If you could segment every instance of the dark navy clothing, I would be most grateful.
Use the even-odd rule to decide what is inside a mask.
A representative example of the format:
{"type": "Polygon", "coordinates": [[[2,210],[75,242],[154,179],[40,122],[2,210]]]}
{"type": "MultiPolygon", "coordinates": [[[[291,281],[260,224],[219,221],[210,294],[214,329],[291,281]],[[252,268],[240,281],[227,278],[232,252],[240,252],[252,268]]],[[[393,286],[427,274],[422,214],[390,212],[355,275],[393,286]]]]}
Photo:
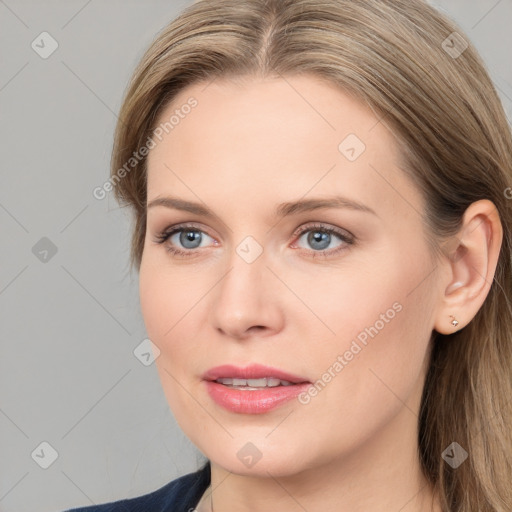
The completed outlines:
{"type": "Polygon", "coordinates": [[[192,512],[195,508],[210,483],[210,465],[208,461],[203,467],[196,472],[185,475],[170,482],[164,486],[148,494],[138,497],[102,504],[71,509],[65,512],[192,512]]]}

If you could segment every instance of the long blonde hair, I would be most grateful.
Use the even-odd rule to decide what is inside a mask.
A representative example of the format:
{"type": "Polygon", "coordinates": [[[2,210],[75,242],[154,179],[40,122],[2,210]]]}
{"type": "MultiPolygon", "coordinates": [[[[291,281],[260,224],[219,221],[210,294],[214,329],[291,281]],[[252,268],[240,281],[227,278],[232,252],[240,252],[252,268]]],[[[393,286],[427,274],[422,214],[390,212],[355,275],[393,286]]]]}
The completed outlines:
{"type": "Polygon", "coordinates": [[[151,137],[159,114],[178,92],[192,83],[221,76],[287,76],[306,73],[322,77],[369,105],[396,133],[406,169],[426,198],[425,220],[439,254],[443,253],[441,242],[458,231],[464,211],[473,202],[486,197],[496,205],[505,232],[494,281],[482,308],[465,328],[449,336],[433,332],[431,359],[421,405],[418,442],[423,471],[438,493],[445,511],[511,512],[512,508],[512,359],[511,257],[512,193],[512,134],[499,97],[477,52],[460,28],[422,0],[200,0],[186,9],[159,34],[141,60],[126,91],[115,136],[111,173],[116,200],[133,209],[135,222],[131,250],[131,263],[140,269],[146,226],[146,157],[132,157],[151,137]],[[442,452],[454,441],[468,452],[469,458],[455,470],[442,459],[442,452]]]}

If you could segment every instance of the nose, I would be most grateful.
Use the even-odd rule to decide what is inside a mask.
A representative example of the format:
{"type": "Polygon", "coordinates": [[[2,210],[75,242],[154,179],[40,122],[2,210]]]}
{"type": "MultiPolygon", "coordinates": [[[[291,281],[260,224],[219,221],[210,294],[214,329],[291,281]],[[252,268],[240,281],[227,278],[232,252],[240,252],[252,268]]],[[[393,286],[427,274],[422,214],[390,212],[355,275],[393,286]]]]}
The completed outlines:
{"type": "Polygon", "coordinates": [[[279,289],[276,285],[276,279],[272,272],[267,268],[265,253],[253,262],[248,263],[233,251],[228,272],[223,277],[212,295],[211,322],[217,331],[228,337],[239,340],[243,340],[252,337],[266,337],[274,334],[282,330],[284,323],[284,313],[277,293],[279,289]]]}

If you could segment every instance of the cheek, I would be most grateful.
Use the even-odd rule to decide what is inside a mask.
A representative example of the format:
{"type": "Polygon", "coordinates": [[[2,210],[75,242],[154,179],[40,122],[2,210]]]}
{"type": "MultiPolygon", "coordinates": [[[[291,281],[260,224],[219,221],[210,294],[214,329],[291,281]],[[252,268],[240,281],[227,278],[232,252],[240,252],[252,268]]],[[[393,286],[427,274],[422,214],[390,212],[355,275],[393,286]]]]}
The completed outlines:
{"type": "Polygon", "coordinates": [[[186,372],[191,370],[190,362],[194,360],[193,352],[194,346],[187,337],[194,336],[192,329],[198,323],[193,321],[194,305],[197,304],[199,290],[188,282],[180,278],[180,272],[171,272],[161,265],[151,265],[148,256],[141,264],[139,275],[139,289],[141,310],[147,334],[151,341],[159,347],[160,354],[155,363],[166,399],[178,422],[183,427],[181,420],[191,413],[186,411],[187,395],[182,396],[182,389],[179,384],[186,381],[187,376],[186,372]]]}
{"type": "Polygon", "coordinates": [[[147,260],[142,262],[139,275],[139,289],[141,309],[148,335],[161,343],[160,349],[165,351],[167,346],[181,326],[182,320],[187,316],[194,313],[194,305],[199,303],[201,297],[205,292],[199,283],[191,276],[177,268],[172,268],[163,264],[153,265],[147,260]]]}
{"type": "MultiPolygon", "coordinates": [[[[404,240],[397,239],[368,254],[358,253],[351,260],[346,262],[346,269],[320,277],[316,290],[308,284],[306,296],[315,310],[322,316],[335,332],[338,340],[350,341],[359,336],[359,340],[368,347],[373,346],[377,352],[395,347],[406,352],[408,347],[418,347],[424,344],[423,337],[418,338],[417,334],[427,332],[430,327],[433,304],[433,271],[435,267],[428,254],[422,238],[415,238],[410,241],[410,247],[404,250],[404,240]],[[383,340],[378,343],[371,343],[378,340],[383,340]]],[[[344,348],[343,342],[338,348],[344,348]]]]}
{"type": "Polygon", "coordinates": [[[204,318],[207,314],[208,299],[207,294],[214,284],[205,278],[204,273],[194,272],[166,264],[159,259],[157,264],[151,264],[150,259],[157,255],[149,255],[142,261],[139,276],[139,287],[141,310],[148,336],[159,348],[160,354],[155,362],[166,397],[172,410],[180,417],[183,406],[190,405],[190,396],[184,391],[183,384],[188,388],[191,380],[195,381],[203,369],[198,367],[203,349],[199,341],[206,337],[199,332],[205,324],[204,318]]]}
{"type": "Polygon", "coordinates": [[[321,382],[330,380],[318,395],[318,414],[327,422],[332,422],[332,410],[326,404],[336,404],[336,416],[344,421],[346,428],[365,434],[358,426],[364,418],[368,432],[387,421],[411,400],[411,409],[417,405],[418,394],[422,387],[426,359],[432,326],[433,296],[429,291],[432,283],[426,276],[433,270],[429,262],[422,256],[407,265],[397,256],[380,265],[376,264],[366,275],[359,274],[339,281],[330,292],[331,302],[317,303],[318,308],[323,307],[323,317],[337,334],[315,354],[317,375],[321,382]]]}

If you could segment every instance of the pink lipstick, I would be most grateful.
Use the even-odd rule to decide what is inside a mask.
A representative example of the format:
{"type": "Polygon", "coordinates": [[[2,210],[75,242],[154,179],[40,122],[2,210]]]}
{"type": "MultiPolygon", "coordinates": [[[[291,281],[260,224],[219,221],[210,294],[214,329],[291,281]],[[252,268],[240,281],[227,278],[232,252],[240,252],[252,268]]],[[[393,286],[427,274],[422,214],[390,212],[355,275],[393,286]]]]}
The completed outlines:
{"type": "Polygon", "coordinates": [[[283,371],[278,369],[262,365],[253,364],[246,367],[238,367],[231,365],[225,365],[212,368],[203,375],[210,397],[219,405],[232,412],[250,414],[261,414],[276,408],[294,398],[306,389],[311,383],[306,379],[283,371]]]}

